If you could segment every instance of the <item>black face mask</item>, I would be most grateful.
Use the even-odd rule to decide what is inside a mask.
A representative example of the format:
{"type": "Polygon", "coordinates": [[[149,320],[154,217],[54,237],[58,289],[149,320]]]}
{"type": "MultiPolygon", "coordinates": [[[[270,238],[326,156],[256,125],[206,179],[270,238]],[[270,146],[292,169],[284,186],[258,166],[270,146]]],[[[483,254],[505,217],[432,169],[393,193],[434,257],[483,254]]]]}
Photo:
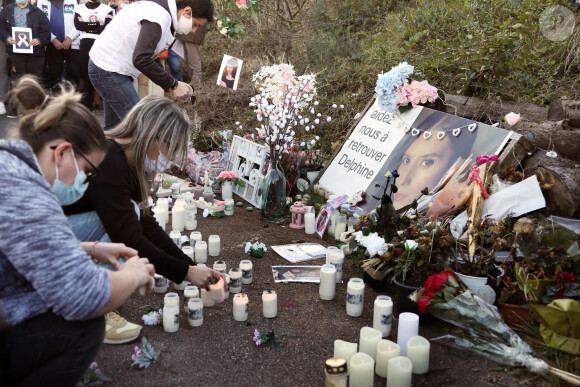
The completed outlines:
{"type": "Polygon", "coordinates": [[[118,9],[118,6],[116,5],[110,5],[111,9],[112,8],[116,13],[118,9]]]}

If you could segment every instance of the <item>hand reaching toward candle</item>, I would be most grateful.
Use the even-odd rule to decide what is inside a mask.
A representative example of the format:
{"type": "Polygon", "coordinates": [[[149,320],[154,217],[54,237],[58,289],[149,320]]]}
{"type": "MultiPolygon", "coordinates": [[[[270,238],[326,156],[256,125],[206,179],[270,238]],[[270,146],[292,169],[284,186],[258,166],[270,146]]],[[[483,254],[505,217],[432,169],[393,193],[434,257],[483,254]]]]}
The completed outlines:
{"type": "Polygon", "coordinates": [[[189,280],[196,286],[200,288],[205,288],[212,284],[213,284],[220,280],[220,273],[217,271],[206,267],[190,266],[188,274],[189,280]]]}
{"type": "Polygon", "coordinates": [[[122,243],[85,242],[81,242],[81,244],[86,253],[99,261],[99,262],[113,266],[116,270],[120,270],[122,263],[118,260],[122,257],[132,257],[138,255],[138,251],[129,247],[122,243]]]}
{"type": "Polygon", "coordinates": [[[133,256],[120,266],[119,272],[125,272],[127,271],[134,275],[138,282],[137,288],[140,289],[143,287],[147,287],[144,293],[145,294],[149,295],[153,289],[154,281],[152,281],[152,278],[155,274],[155,270],[153,265],[148,262],[150,261],[146,258],[141,258],[137,256],[133,256]]]}

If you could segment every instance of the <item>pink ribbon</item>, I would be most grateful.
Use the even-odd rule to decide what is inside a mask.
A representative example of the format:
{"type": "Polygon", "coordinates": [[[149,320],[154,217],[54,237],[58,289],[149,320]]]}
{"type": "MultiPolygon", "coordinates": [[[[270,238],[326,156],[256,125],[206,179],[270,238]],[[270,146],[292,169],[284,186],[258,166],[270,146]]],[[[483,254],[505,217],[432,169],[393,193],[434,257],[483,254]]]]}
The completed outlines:
{"type": "Polygon", "coordinates": [[[469,180],[474,182],[478,184],[480,187],[484,199],[488,199],[489,195],[486,190],[482,181],[479,175],[479,165],[475,165],[471,168],[469,176],[469,180]]]}

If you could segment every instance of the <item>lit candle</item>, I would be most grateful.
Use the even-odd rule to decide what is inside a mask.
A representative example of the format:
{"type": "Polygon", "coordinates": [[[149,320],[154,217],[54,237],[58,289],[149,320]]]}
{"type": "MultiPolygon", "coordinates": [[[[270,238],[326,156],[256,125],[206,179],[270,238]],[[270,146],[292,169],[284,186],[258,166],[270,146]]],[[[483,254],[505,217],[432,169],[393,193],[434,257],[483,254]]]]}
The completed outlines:
{"type": "Polygon", "coordinates": [[[357,343],[353,343],[340,340],[334,340],[334,358],[342,358],[346,359],[348,363],[353,355],[357,352],[357,343]]]}
{"type": "Polygon", "coordinates": [[[196,263],[206,263],[207,261],[207,243],[204,241],[197,241],[195,245],[195,259],[196,263]]]}
{"type": "Polygon", "coordinates": [[[326,264],[330,264],[330,257],[333,251],[335,251],[339,249],[338,247],[334,246],[328,246],[326,250],[326,264]]]}
{"type": "Polygon", "coordinates": [[[343,272],[344,261],[345,255],[343,250],[339,248],[331,250],[329,259],[331,264],[335,266],[336,270],[336,276],[335,280],[337,284],[342,282],[343,272]]]}
{"type": "Polygon", "coordinates": [[[190,234],[190,243],[193,247],[197,242],[198,241],[202,241],[202,236],[201,232],[197,231],[195,231],[190,234]]]}
{"type": "Polygon", "coordinates": [[[419,336],[414,336],[408,340],[407,345],[407,357],[411,360],[412,364],[412,374],[424,374],[428,372],[429,368],[429,360],[430,344],[428,340],[423,337],[419,336]]]}
{"type": "Polygon", "coordinates": [[[226,274],[227,267],[225,261],[215,261],[213,265],[213,269],[221,273],[226,274]]]}
{"type": "Polygon", "coordinates": [[[164,298],[163,317],[163,327],[165,331],[171,333],[176,332],[179,328],[179,297],[177,293],[167,293],[164,298]]]}
{"type": "Polygon", "coordinates": [[[360,352],[365,353],[371,356],[375,361],[376,357],[377,345],[382,338],[382,332],[373,328],[369,327],[364,327],[360,329],[359,350],[360,352]]]}
{"type": "Polygon", "coordinates": [[[330,264],[323,264],[320,270],[320,278],[319,295],[322,300],[333,300],[335,296],[336,280],[335,282],[336,274],[336,269],[334,265],[330,264]]]}
{"type": "Polygon", "coordinates": [[[212,300],[216,303],[220,303],[224,301],[225,297],[224,282],[223,278],[219,278],[221,279],[215,283],[210,285],[210,291],[212,300]]]}
{"type": "Polygon", "coordinates": [[[406,355],[407,343],[410,338],[418,335],[419,321],[419,315],[412,313],[407,312],[399,314],[398,333],[397,342],[401,348],[401,355],[404,356],[406,355]]]}
{"type": "Polygon", "coordinates": [[[410,360],[406,357],[402,356],[392,358],[388,361],[387,380],[387,387],[410,387],[412,378],[412,364],[410,360]]]}
{"type": "Polygon", "coordinates": [[[392,321],[393,303],[390,297],[385,295],[381,295],[376,298],[374,302],[373,321],[373,328],[382,331],[382,337],[387,337],[390,335],[392,326],[392,321]]]}
{"type": "Polygon", "coordinates": [[[200,296],[199,289],[195,286],[187,286],[184,291],[184,308],[186,312],[187,313],[189,309],[188,308],[189,300],[193,298],[199,298],[200,296]]]}
{"type": "Polygon", "coordinates": [[[189,257],[193,260],[194,258],[194,248],[191,246],[183,246],[182,249],[183,253],[189,257]]]}
{"type": "Polygon", "coordinates": [[[163,293],[167,290],[168,286],[168,280],[162,276],[158,274],[154,274],[154,282],[155,280],[154,287],[154,292],[157,293],[163,293]]]}
{"type": "Polygon", "coordinates": [[[251,284],[253,279],[253,265],[251,261],[249,260],[241,260],[240,263],[239,268],[241,269],[242,273],[242,284],[251,284]]]}
{"type": "Polygon", "coordinates": [[[162,228],[165,228],[167,213],[167,212],[164,207],[156,206],[153,210],[155,219],[162,228]]]}
{"type": "Polygon", "coordinates": [[[189,325],[195,327],[203,325],[203,301],[199,298],[191,298],[188,302],[187,309],[188,307],[188,321],[189,325]]]}
{"type": "Polygon", "coordinates": [[[334,228],[334,237],[336,240],[340,240],[340,237],[342,233],[346,231],[347,223],[347,218],[346,214],[338,213],[335,219],[336,220],[336,224],[334,228]]]}
{"type": "Polygon", "coordinates": [[[172,230],[169,235],[169,236],[175,244],[179,247],[181,247],[181,234],[180,232],[176,230],[172,230]]]}
{"type": "Polygon", "coordinates": [[[180,231],[180,232],[184,230],[185,212],[185,211],[183,206],[174,206],[172,210],[172,229],[175,230],[180,231]]]}
{"type": "Polygon", "coordinates": [[[378,342],[377,346],[376,365],[376,374],[384,378],[388,377],[387,376],[388,366],[388,361],[392,358],[400,356],[400,346],[394,342],[387,340],[383,339],[378,342]]]}
{"type": "Polygon", "coordinates": [[[215,303],[211,295],[211,293],[204,288],[205,289],[201,289],[200,294],[201,292],[201,298],[203,302],[204,307],[210,307],[215,305],[215,303]]]}
{"type": "Polygon", "coordinates": [[[208,254],[211,256],[219,256],[220,252],[220,237],[217,235],[210,235],[208,239],[208,254]]]}
{"type": "Polygon", "coordinates": [[[361,316],[363,311],[364,293],[365,285],[362,279],[358,278],[351,278],[347,286],[347,294],[346,311],[347,315],[354,317],[361,316]]]}
{"type": "Polygon", "coordinates": [[[233,301],[233,316],[235,321],[246,321],[248,317],[249,301],[247,295],[243,293],[239,293],[234,296],[233,301]]]}
{"type": "Polygon", "coordinates": [[[304,214],[305,224],[305,233],[308,234],[313,234],[316,232],[315,219],[315,214],[311,212],[304,214]]]}
{"type": "Polygon", "coordinates": [[[197,228],[197,208],[195,204],[191,203],[186,203],[185,207],[184,208],[185,211],[184,228],[189,231],[194,230],[197,228]]]}
{"type": "Polygon", "coordinates": [[[224,207],[224,215],[228,216],[232,216],[234,213],[234,200],[230,198],[230,199],[225,200],[224,207]]]}
{"type": "Polygon", "coordinates": [[[263,311],[263,316],[266,318],[273,318],[277,316],[277,295],[275,291],[271,290],[265,290],[262,295],[263,311]]]}
{"type": "Polygon", "coordinates": [[[366,353],[358,352],[351,357],[348,366],[350,378],[349,386],[354,387],[372,387],[374,382],[374,361],[372,357],[366,353]]]}
{"type": "Polygon", "coordinates": [[[240,293],[242,288],[242,273],[240,269],[238,268],[232,268],[229,272],[230,280],[230,284],[229,291],[233,294],[240,293]]]}
{"type": "Polygon", "coordinates": [[[189,283],[189,282],[185,280],[180,283],[173,283],[173,286],[175,290],[184,290],[185,288],[189,283]]]}

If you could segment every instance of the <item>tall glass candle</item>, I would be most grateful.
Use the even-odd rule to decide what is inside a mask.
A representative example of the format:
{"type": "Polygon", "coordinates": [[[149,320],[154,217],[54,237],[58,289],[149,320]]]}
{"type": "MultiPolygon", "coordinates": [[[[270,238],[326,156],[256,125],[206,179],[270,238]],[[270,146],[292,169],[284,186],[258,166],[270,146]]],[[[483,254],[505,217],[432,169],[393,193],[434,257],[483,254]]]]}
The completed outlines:
{"type": "Polygon", "coordinates": [[[242,284],[251,284],[253,280],[253,265],[251,261],[249,260],[241,260],[240,263],[239,268],[241,269],[242,273],[242,284]]]}
{"type": "Polygon", "coordinates": [[[336,224],[334,228],[334,237],[336,240],[340,240],[340,237],[342,233],[346,231],[347,225],[347,215],[343,214],[340,213],[336,215],[336,224]]]}
{"type": "Polygon", "coordinates": [[[224,261],[215,261],[213,265],[213,269],[221,273],[226,274],[226,268],[227,270],[226,262],[224,261]]]}
{"type": "Polygon", "coordinates": [[[398,334],[397,341],[401,348],[401,355],[406,357],[407,343],[410,338],[418,335],[419,323],[419,315],[412,313],[407,312],[399,314],[398,334]]]}
{"type": "Polygon", "coordinates": [[[239,293],[234,296],[233,301],[233,316],[235,321],[246,321],[248,317],[249,305],[249,301],[247,295],[243,293],[239,293]]]}
{"type": "Polygon", "coordinates": [[[358,278],[351,278],[347,286],[347,292],[346,311],[347,315],[354,317],[358,317],[362,315],[363,310],[364,294],[365,285],[362,279],[358,278]]]}
{"type": "Polygon", "coordinates": [[[202,241],[202,236],[201,232],[197,231],[195,231],[190,234],[190,243],[193,247],[197,242],[198,241],[202,241]]]}
{"type": "Polygon", "coordinates": [[[232,268],[229,272],[230,280],[230,284],[229,291],[233,294],[240,293],[242,288],[242,271],[238,268],[232,268]]]}
{"type": "Polygon", "coordinates": [[[336,280],[335,282],[336,274],[336,269],[334,265],[330,264],[323,264],[320,270],[320,278],[319,295],[322,300],[333,300],[335,296],[336,280]]]}
{"type": "Polygon", "coordinates": [[[219,235],[210,235],[208,239],[208,254],[211,256],[219,256],[220,252],[220,239],[219,235]]]}
{"type": "Polygon", "coordinates": [[[304,217],[305,223],[305,233],[308,234],[313,234],[316,232],[315,219],[315,214],[312,212],[307,212],[309,213],[305,213],[304,217]]]}
{"type": "Polygon", "coordinates": [[[353,343],[340,340],[334,340],[334,358],[343,358],[347,360],[347,364],[349,362],[351,357],[357,352],[357,347],[358,347],[357,343],[353,343]]]}
{"type": "Polygon", "coordinates": [[[193,260],[194,258],[194,248],[191,246],[183,246],[182,249],[183,253],[189,257],[193,260]]]}
{"type": "Polygon", "coordinates": [[[233,187],[233,181],[224,181],[221,186],[222,190],[222,200],[225,201],[229,199],[232,199],[233,187]]]}
{"type": "Polygon", "coordinates": [[[215,283],[210,285],[210,290],[211,296],[213,300],[215,303],[219,303],[223,302],[225,298],[224,279],[220,277],[220,280],[215,283]]]}
{"type": "Polygon", "coordinates": [[[164,207],[156,206],[153,210],[155,219],[162,228],[165,228],[166,221],[166,217],[168,216],[167,212],[164,207]]]}
{"type": "Polygon", "coordinates": [[[177,198],[180,194],[180,187],[179,183],[174,183],[171,185],[171,189],[172,193],[171,195],[173,198],[177,198]]]}
{"type": "Polygon", "coordinates": [[[335,266],[336,270],[336,277],[335,279],[336,283],[341,283],[342,281],[343,274],[343,270],[345,255],[343,250],[339,248],[335,250],[331,250],[329,259],[331,264],[335,266]]]}
{"type": "Polygon", "coordinates": [[[376,361],[376,356],[377,346],[378,342],[382,339],[382,332],[373,328],[369,327],[362,327],[360,331],[359,347],[360,345],[359,351],[367,354],[371,356],[376,361]]]}
{"type": "Polygon", "coordinates": [[[201,294],[200,298],[202,299],[204,306],[205,307],[210,307],[215,305],[215,302],[212,297],[210,292],[208,291],[204,288],[205,289],[201,289],[200,294],[201,294]]]}
{"type": "Polygon", "coordinates": [[[206,263],[207,261],[207,243],[204,241],[197,241],[194,248],[195,252],[195,259],[196,263],[206,263]]]}
{"type": "Polygon", "coordinates": [[[194,230],[197,228],[197,208],[195,204],[191,203],[187,203],[184,209],[185,211],[184,228],[189,231],[194,230]]]}
{"type": "Polygon", "coordinates": [[[400,356],[400,346],[394,342],[387,340],[383,339],[378,342],[377,346],[376,365],[376,374],[384,378],[388,377],[387,376],[388,366],[388,361],[392,358],[400,356]]]}
{"type": "Polygon", "coordinates": [[[412,378],[412,364],[410,360],[406,357],[402,356],[392,358],[388,361],[387,380],[387,387],[410,387],[412,378]]]}
{"type": "Polygon", "coordinates": [[[177,293],[167,293],[164,298],[163,317],[163,327],[165,331],[171,333],[176,332],[179,328],[179,297],[177,293]]]}
{"type": "Polygon", "coordinates": [[[235,205],[234,204],[234,200],[230,198],[230,199],[225,200],[224,207],[224,215],[228,216],[232,216],[234,213],[234,209],[235,205]]]}
{"type": "Polygon", "coordinates": [[[277,306],[277,295],[275,291],[271,290],[265,290],[262,295],[263,313],[264,318],[273,318],[277,316],[278,307],[277,306]]]}
{"type": "Polygon", "coordinates": [[[180,195],[180,197],[176,199],[174,203],[174,207],[184,207],[185,210],[186,201],[180,195]]]}
{"type": "Polygon", "coordinates": [[[195,286],[187,286],[184,290],[184,308],[186,312],[187,313],[189,309],[188,308],[189,300],[193,298],[200,298],[200,294],[199,289],[195,286]]]}
{"type": "Polygon", "coordinates": [[[203,301],[199,298],[191,298],[188,302],[187,309],[188,307],[188,324],[193,327],[201,326],[203,323],[203,301]]]}
{"type": "Polygon", "coordinates": [[[327,226],[327,231],[329,234],[330,235],[334,237],[336,222],[336,217],[338,213],[338,210],[336,209],[331,213],[330,218],[330,219],[327,226]]]}
{"type": "Polygon", "coordinates": [[[407,357],[411,360],[412,364],[412,374],[423,374],[427,373],[429,369],[429,365],[430,345],[429,341],[423,337],[419,336],[414,336],[408,340],[407,345],[407,357]]]}
{"type": "Polygon", "coordinates": [[[338,247],[334,246],[328,246],[326,250],[326,264],[330,264],[330,257],[333,251],[335,251],[339,249],[338,247]]]}
{"type": "Polygon", "coordinates": [[[172,229],[175,230],[180,231],[180,232],[184,230],[185,214],[185,212],[184,207],[180,206],[174,206],[172,210],[172,229]]]}
{"type": "Polygon", "coordinates": [[[382,337],[387,337],[390,335],[392,326],[392,321],[393,303],[390,297],[385,295],[381,295],[376,298],[374,302],[373,319],[373,328],[382,331],[382,337]]]}
{"type": "Polygon", "coordinates": [[[176,230],[172,230],[169,235],[169,236],[175,244],[179,247],[181,247],[181,234],[180,232],[176,230]]]}
{"type": "Polygon", "coordinates": [[[167,215],[165,219],[166,224],[168,220],[169,206],[169,202],[168,198],[159,198],[157,201],[157,207],[159,207],[165,209],[165,214],[167,215]]]}
{"type": "Polygon", "coordinates": [[[154,274],[154,292],[157,293],[163,293],[167,290],[168,286],[168,280],[162,276],[158,274],[154,274]]]}
{"type": "Polygon", "coordinates": [[[348,364],[350,379],[349,386],[356,387],[372,387],[374,382],[374,359],[366,353],[358,352],[352,356],[348,364]]]}

